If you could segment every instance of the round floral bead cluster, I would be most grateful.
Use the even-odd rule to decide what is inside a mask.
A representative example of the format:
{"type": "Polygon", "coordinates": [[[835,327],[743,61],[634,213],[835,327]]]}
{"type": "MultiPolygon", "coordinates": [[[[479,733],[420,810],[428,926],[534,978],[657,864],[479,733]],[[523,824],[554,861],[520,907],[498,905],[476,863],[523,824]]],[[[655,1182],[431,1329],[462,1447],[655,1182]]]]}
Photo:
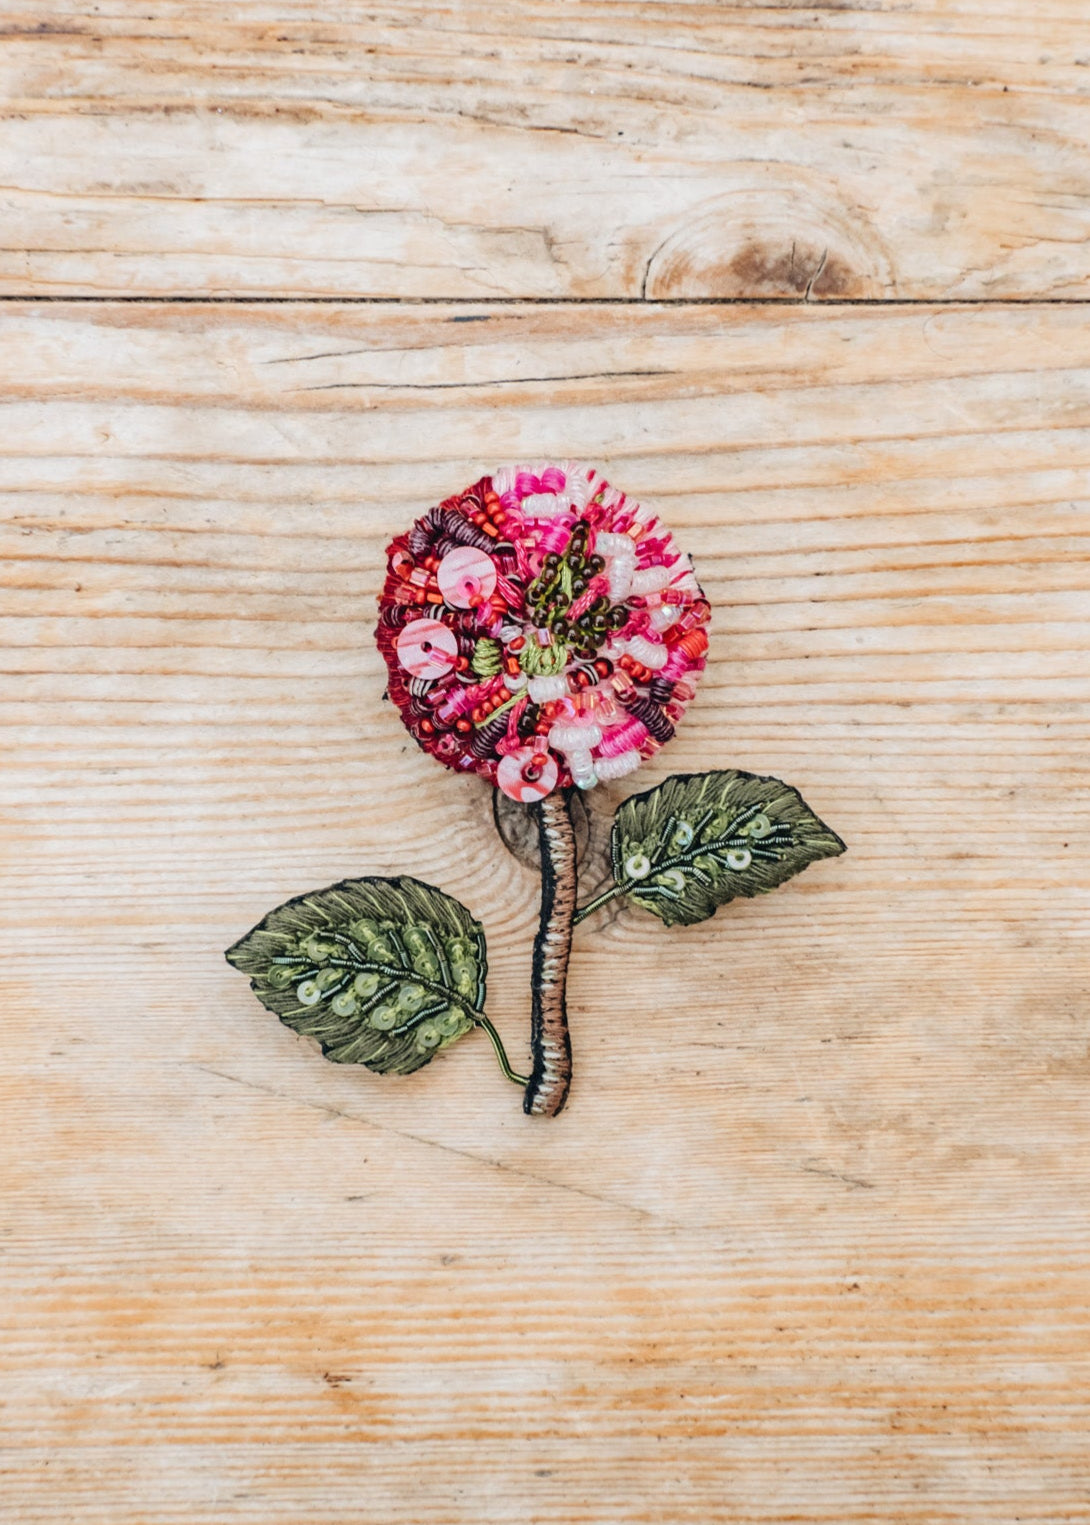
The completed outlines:
{"type": "Polygon", "coordinates": [[[389,669],[389,693],[418,744],[450,768],[479,773],[516,801],[533,802],[572,783],[582,788],[625,776],[670,739],[704,665],[710,609],[691,567],[658,520],[586,465],[565,462],[503,468],[433,508],[388,547],[388,574],[379,603],[378,643],[389,669]]]}

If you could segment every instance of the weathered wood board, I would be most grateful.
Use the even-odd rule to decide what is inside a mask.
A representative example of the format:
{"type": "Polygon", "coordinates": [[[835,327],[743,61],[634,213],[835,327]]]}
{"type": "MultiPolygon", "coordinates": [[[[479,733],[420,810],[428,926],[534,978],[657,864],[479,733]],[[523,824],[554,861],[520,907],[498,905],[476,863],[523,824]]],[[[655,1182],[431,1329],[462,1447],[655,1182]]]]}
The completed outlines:
{"type": "Polygon", "coordinates": [[[1090,1197],[1087,1006],[1090,328],[1080,308],[473,307],[6,303],[0,316],[4,808],[0,1422],[0,1518],[24,1525],[358,1525],[785,1525],[986,1525],[1090,1520],[1090,1197]],[[485,786],[446,774],[409,744],[388,704],[370,631],[386,539],[424,506],[503,458],[582,453],[660,509],[694,557],[715,607],[711,666],[679,737],[637,779],[732,764],[791,779],[850,846],[775,895],[674,933],[628,909],[580,931],[570,984],[577,1071],[570,1108],[553,1123],[527,1119],[477,1037],[407,1081],[331,1067],[259,1007],[220,950],[284,897],[355,873],[414,872],[463,898],[485,922],[492,952],[490,1009],[516,1055],[524,1032],[536,885],[494,842],[485,786]]]}
{"type": "Polygon", "coordinates": [[[337,6],[263,0],[156,0],[155,5],[11,2],[0,7],[0,291],[37,295],[146,294],[411,297],[916,299],[1085,298],[1090,292],[1090,41],[1084,0],[820,0],[815,5],[635,3],[630,0],[473,0],[439,7],[426,0],[345,0],[337,6]]]}

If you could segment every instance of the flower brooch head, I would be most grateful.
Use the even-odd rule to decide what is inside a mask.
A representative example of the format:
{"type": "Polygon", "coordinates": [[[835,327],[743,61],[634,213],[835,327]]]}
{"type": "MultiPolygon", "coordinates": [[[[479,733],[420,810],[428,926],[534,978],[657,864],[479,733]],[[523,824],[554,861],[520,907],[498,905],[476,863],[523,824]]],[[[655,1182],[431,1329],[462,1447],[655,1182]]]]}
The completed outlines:
{"type": "Polygon", "coordinates": [[[477,772],[513,799],[530,804],[572,784],[584,789],[628,775],[672,736],[704,666],[710,609],[688,561],[658,520],[589,466],[567,462],[503,468],[431,509],[390,545],[377,639],[389,671],[389,691],[407,727],[422,747],[452,769],[477,772]]]}

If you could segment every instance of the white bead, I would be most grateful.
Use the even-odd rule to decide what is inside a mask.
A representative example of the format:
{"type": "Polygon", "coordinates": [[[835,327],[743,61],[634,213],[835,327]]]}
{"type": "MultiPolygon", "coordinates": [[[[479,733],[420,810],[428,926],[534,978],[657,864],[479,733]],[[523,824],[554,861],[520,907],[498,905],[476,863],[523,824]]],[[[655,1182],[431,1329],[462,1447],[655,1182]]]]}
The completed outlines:
{"type": "Polygon", "coordinates": [[[524,514],[530,517],[543,518],[552,517],[569,510],[570,502],[565,494],[535,493],[526,496],[521,502],[521,508],[524,514]]]}
{"type": "Polygon", "coordinates": [[[742,828],[742,834],[757,840],[761,840],[770,835],[773,828],[769,817],[762,813],[754,817],[747,825],[742,828]]]}
{"type": "Polygon", "coordinates": [[[609,578],[608,595],[612,603],[622,603],[628,596],[631,588],[632,572],[634,565],[634,557],[631,561],[618,558],[608,563],[608,574],[609,578]]]}
{"type": "Polygon", "coordinates": [[[584,508],[592,495],[591,477],[592,468],[578,462],[565,462],[561,464],[566,476],[565,493],[574,509],[580,510],[584,508]]]}
{"type": "Polygon", "coordinates": [[[558,722],[551,727],[548,738],[550,747],[566,754],[585,754],[589,757],[591,750],[600,743],[602,736],[601,728],[596,723],[582,724],[558,722]]]}
{"type": "Polygon", "coordinates": [[[632,578],[631,590],[634,595],[645,595],[660,591],[669,585],[671,578],[671,572],[669,568],[659,565],[635,571],[632,578]]]}
{"type": "Polygon", "coordinates": [[[749,867],[752,860],[752,856],[748,849],[736,849],[726,852],[726,861],[729,868],[739,872],[749,867]]]}
{"type": "Polygon", "coordinates": [[[568,690],[567,679],[561,674],[551,676],[538,676],[530,679],[528,685],[529,698],[536,704],[541,704],[566,697],[568,690]]]}
{"type": "Polygon", "coordinates": [[[598,781],[591,756],[589,750],[570,753],[567,758],[568,766],[575,784],[579,787],[585,789],[593,786],[598,781]]]}
{"type": "Polygon", "coordinates": [[[619,779],[634,771],[639,767],[641,760],[639,752],[633,748],[612,757],[597,757],[594,764],[599,780],[604,782],[619,779]]]}
{"type": "Polygon", "coordinates": [[[637,662],[655,672],[665,666],[669,654],[664,644],[660,642],[652,642],[642,635],[634,635],[625,644],[628,652],[637,662]]]}

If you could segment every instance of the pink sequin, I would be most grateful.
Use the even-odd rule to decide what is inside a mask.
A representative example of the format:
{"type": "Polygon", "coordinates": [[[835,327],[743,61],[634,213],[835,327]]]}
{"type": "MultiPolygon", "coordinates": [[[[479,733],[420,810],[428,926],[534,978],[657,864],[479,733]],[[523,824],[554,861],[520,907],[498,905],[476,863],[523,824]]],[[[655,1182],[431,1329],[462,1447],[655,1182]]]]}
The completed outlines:
{"type": "Polygon", "coordinates": [[[441,560],[436,574],[438,585],[446,603],[455,608],[468,609],[490,598],[497,585],[497,569],[490,556],[472,546],[458,546],[448,552],[441,560]]]}
{"type": "Polygon", "coordinates": [[[397,657],[402,668],[415,678],[437,679],[449,673],[455,664],[458,654],[457,640],[453,632],[440,621],[426,618],[412,621],[403,628],[396,641],[397,657]]]}
{"type": "Polygon", "coordinates": [[[496,784],[510,798],[522,803],[532,803],[543,798],[554,790],[558,781],[559,769],[556,759],[549,753],[536,752],[530,747],[524,747],[501,758],[496,771],[496,784]],[[527,773],[539,775],[527,777],[527,773]]]}

